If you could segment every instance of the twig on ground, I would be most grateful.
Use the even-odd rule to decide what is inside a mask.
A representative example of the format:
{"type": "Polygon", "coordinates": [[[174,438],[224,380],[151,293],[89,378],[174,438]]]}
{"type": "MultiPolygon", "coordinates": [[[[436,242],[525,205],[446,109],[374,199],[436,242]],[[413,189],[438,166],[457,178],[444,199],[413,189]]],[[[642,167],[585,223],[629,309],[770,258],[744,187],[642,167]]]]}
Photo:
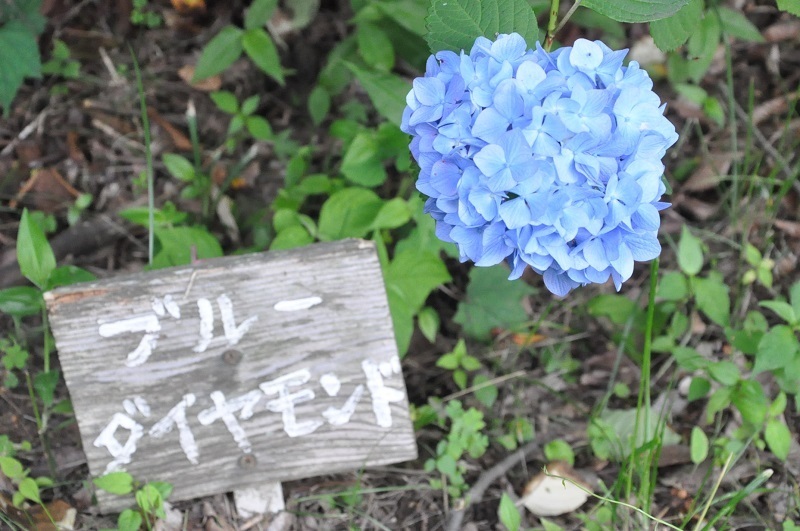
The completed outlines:
{"type": "Polygon", "coordinates": [[[463,508],[455,509],[451,511],[446,527],[446,531],[459,531],[462,527],[462,523],[467,510],[472,506],[480,502],[489,486],[495,481],[521,462],[524,462],[531,455],[540,451],[540,444],[536,441],[532,441],[513,453],[491,468],[485,471],[467,493],[465,498],[467,502],[463,508]]]}

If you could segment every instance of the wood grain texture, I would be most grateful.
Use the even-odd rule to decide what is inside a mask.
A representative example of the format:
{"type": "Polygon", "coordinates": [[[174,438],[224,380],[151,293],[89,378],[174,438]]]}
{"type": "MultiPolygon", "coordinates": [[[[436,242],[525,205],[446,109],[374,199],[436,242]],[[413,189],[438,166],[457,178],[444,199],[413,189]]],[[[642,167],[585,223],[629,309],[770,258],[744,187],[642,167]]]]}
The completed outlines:
{"type": "MultiPolygon", "coordinates": [[[[140,481],[169,481],[175,488],[170,500],[181,500],[257,485],[267,481],[282,481],[415,459],[416,448],[402,374],[395,370],[399,364],[381,270],[372,242],[349,240],[290,250],[208,260],[190,266],[154,271],[61,288],[45,294],[51,325],[78,422],[91,474],[101,476],[113,459],[108,447],[94,443],[115,415],[123,414],[140,425],[143,432],[129,463],[121,466],[140,481]],[[251,448],[236,441],[223,418],[202,425],[197,414],[215,406],[210,395],[217,390],[229,401],[248,394],[255,399],[250,417],[241,408],[233,413],[251,448]],[[186,421],[197,446],[197,464],[192,464],[179,441],[178,427],[158,438],[147,432],[189,393],[196,398],[185,410],[186,421]],[[256,320],[233,346],[221,323],[224,298],[230,299],[236,327],[255,316],[256,320]],[[321,424],[310,434],[290,437],[278,397],[291,401],[297,423],[315,421],[321,424]],[[259,386],[277,378],[306,372],[309,381],[284,388],[286,395],[259,393],[259,386]],[[341,409],[360,387],[362,393],[349,420],[332,422],[322,413],[331,408],[341,409]],[[128,367],[126,360],[149,332],[156,345],[144,363],[128,367]],[[213,312],[213,338],[201,351],[201,298],[213,312]],[[179,319],[162,309],[158,317],[152,300],[163,300],[169,295],[181,312],[179,319]],[[381,427],[375,404],[388,396],[391,426],[381,427]],[[118,331],[120,322],[143,324],[135,331],[118,331]],[[314,398],[302,402],[294,394],[311,391],[314,398]],[[374,367],[370,386],[364,361],[374,367]],[[150,410],[133,404],[143,398],[150,410]],[[156,316],[159,330],[151,331],[156,316]]],[[[103,511],[119,510],[129,501],[98,492],[98,500],[103,511]]],[[[123,446],[132,431],[119,427],[114,438],[123,446]]]]}

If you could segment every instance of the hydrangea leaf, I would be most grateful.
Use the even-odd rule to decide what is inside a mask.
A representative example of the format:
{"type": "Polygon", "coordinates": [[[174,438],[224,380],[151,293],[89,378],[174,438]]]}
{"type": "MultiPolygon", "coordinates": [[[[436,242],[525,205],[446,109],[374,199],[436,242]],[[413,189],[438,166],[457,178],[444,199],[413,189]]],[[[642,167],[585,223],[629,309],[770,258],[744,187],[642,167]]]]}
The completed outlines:
{"type": "Polygon", "coordinates": [[[460,302],[454,321],[462,326],[465,333],[478,340],[487,341],[491,339],[491,329],[499,327],[507,330],[530,320],[521,303],[522,299],[536,291],[533,287],[523,282],[507,282],[508,272],[504,267],[476,268],[471,269],[466,301],[460,302]]]}
{"type": "Polygon", "coordinates": [[[385,72],[379,72],[363,69],[351,63],[344,63],[351,70],[367,93],[378,112],[389,121],[399,126],[406,103],[406,98],[409,88],[408,83],[398,76],[385,72]]]}
{"type": "Polygon", "coordinates": [[[585,0],[582,5],[620,22],[634,23],[639,22],[650,22],[671,16],[687,4],[689,0],[585,0]]]}
{"type": "Polygon", "coordinates": [[[420,311],[431,292],[438,286],[452,280],[443,262],[436,254],[422,253],[415,249],[408,249],[401,252],[397,252],[393,260],[384,270],[384,277],[386,284],[387,295],[392,317],[398,349],[401,355],[407,351],[413,331],[413,316],[420,311]]]}
{"type": "Polygon", "coordinates": [[[764,42],[765,40],[758,29],[742,12],[722,6],[720,6],[720,19],[722,23],[723,31],[728,35],[743,40],[753,42],[764,42]]]}
{"type": "Polygon", "coordinates": [[[687,4],[676,13],[669,17],[654,21],[650,25],[651,34],[657,46],[664,51],[671,51],[685,43],[697,27],[702,18],[703,4],[703,0],[690,0],[687,4]]]}
{"type": "Polygon", "coordinates": [[[7,115],[11,103],[17,91],[26,77],[35,78],[41,78],[41,61],[37,41],[36,34],[20,21],[12,21],[0,26],[0,65],[4,65],[0,69],[0,105],[7,115]]]}
{"type": "Polygon", "coordinates": [[[426,39],[433,53],[443,50],[451,50],[457,52],[464,50],[469,51],[478,35],[493,39],[498,34],[518,33],[524,37],[529,47],[533,47],[538,39],[538,26],[535,14],[529,3],[524,0],[495,0],[491,1],[473,0],[433,0],[426,20],[428,31],[426,39]]]}

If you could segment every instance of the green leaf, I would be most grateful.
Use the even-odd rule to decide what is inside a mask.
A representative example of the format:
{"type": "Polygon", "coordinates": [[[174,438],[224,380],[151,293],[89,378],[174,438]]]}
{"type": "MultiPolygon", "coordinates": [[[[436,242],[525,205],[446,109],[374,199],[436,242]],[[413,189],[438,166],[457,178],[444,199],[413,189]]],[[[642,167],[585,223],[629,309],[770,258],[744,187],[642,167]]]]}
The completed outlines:
{"type": "Polygon", "coordinates": [[[370,230],[391,229],[400,227],[408,222],[411,218],[411,211],[408,204],[404,199],[398,197],[385,202],[382,206],[370,227],[370,230]]]}
{"type": "Polygon", "coordinates": [[[219,109],[228,114],[235,114],[239,112],[239,104],[235,95],[228,91],[217,91],[210,94],[211,99],[219,109]]]}
{"type": "Polygon", "coordinates": [[[374,192],[366,189],[353,187],[341,190],[333,194],[322,206],[319,218],[319,238],[323,241],[328,241],[342,239],[350,237],[359,238],[366,236],[383,205],[383,201],[374,192]]]}
{"type": "Polygon", "coordinates": [[[603,412],[599,420],[589,426],[589,434],[591,445],[597,456],[602,458],[611,457],[622,459],[630,455],[633,448],[638,448],[654,439],[661,432],[661,445],[678,444],[682,438],[668,426],[664,425],[660,419],[660,413],[657,409],[653,409],[650,416],[649,440],[645,440],[645,424],[643,420],[643,414],[639,419],[638,433],[635,431],[637,411],[634,407],[633,409],[619,410],[608,409],[603,412]]]}
{"type": "Polygon", "coordinates": [[[678,249],[678,263],[681,270],[688,275],[693,276],[698,274],[701,270],[703,266],[703,259],[702,242],[691,233],[687,226],[683,225],[682,231],[678,249]]]}
{"type": "Polygon", "coordinates": [[[249,133],[257,140],[266,141],[273,138],[273,131],[268,121],[264,118],[260,116],[249,116],[246,120],[245,125],[249,133]]]}
{"type": "Polygon", "coordinates": [[[36,392],[46,407],[48,407],[53,403],[54,393],[60,377],[60,372],[51,370],[50,372],[42,372],[37,374],[34,378],[33,385],[36,392]]]}
{"type": "Polygon", "coordinates": [[[39,504],[43,504],[39,493],[39,488],[35,480],[29,477],[27,477],[20,482],[18,486],[18,491],[24,498],[39,504]]]}
{"type": "Polygon", "coordinates": [[[126,509],[119,515],[117,523],[118,531],[139,531],[142,525],[143,521],[142,515],[137,511],[130,509],[126,509]]]}
{"type": "Polygon", "coordinates": [[[776,419],[770,419],[767,423],[764,432],[764,437],[767,444],[774,455],[784,461],[788,458],[789,451],[791,446],[792,435],[786,424],[776,419]]]}
{"type": "Polygon", "coordinates": [[[635,302],[622,295],[605,294],[594,297],[588,302],[587,308],[590,314],[595,317],[603,316],[608,318],[615,324],[622,325],[626,323],[629,318],[639,310],[635,302]]]}
{"type": "Polygon", "coordinates": [[[582,5],[620,22],[650,22],[671,16],[687,4],[689,0],[584,0],[582,5]]]}
{"type": "Polygon", "coordinates": [[[766,42],[758,29],[744,14],[739,11],[728,8],[721,5],[718,9],[723,32],[728,35],[745,41],[756,42],[766,42]]]}
{"type": "Polygon", "coordinates": [[[520,511],[515,505],[513,501],[507,493],[503,493],[498,510],[498,517],[503,526],[509,531],[517,531],[520,529],[522,517],[520,511]]]}
{"type": "Polygon", "coordinates": [[[440,327],[440,318],[438,313],[433,308],[425,307],[419,313],[417,317],[418,326],[422,334],[429,342],[434,343],[440,327]]]}
{"type": "Polygon", "coordinates": [[[303,225],[293,225],[279,232],[270,244],[269,249],[274,250],[290,249],[304,246],[314,242],[314,238],[303,225]]]}
{"type": "Polygon", "coordinates": [[[133,490],[133,478],[128,472],[120,471],[118,472],[111,472],[104,475],[93,480],[94,484],[101,489],[112,494],[119,495],[125,495],[130,494],[133,490]]]}
{"type": "Polygon", "coordinates": [[[270,18],[277,5],[278,0],[254,0],[245,13],[244,23],[245,29],[263,28],[270,18]]]}
{"type": "Polygon", "coordinates": [[[731,401],[739,411],[745,421],[755,426],[760,427],[763,423],[766,417],[768,411],[769,403],[762,387],[760,383],[754,380],[742,380],[734,390],[731,396],[731,401]]]}
{"type": "Polygon", "coordinates": [[[258,107],[260,100],[260,96],[256,94],[247,98],[242,102],[241,109],[241,115],[248,116],[254,113],[258,107]]]}
{"type": "Polygon", "coordinates": [[[25,474],[22,464],[15,458],[4,456],[0,456],[0,470],[9,478],[13,480],[22,478],[25,474]]]}
{"type": "Polygon", "coordinates": [[[307,106],[310,115],[314,124],[318,127],[328,114],[330,109],[331,99],[330,93],[323,86],[316,86],[309,95],[307,106]]]}
{"type": "Polygon", "coordinates": [[[490,380],[486,375],[478,374],[473,378],[472,385],[475,389],[473,394],[478,401],[487,408],[491,408],[496,401],[499,394],[497,386],[492,384],[488,385],[483,385],[490,380]]]}
{"type": "Polygon", "coordinates": [[[774,327],[763,335],[758,345],[753,368],[753,373],[756,374],[767,371],[772,371],[786,367],[794,358],[800,349],[800,343],[791,327],[783,325],[779,325],[774,327]]]}
{"type": "Polygon", "coordinates": [[[18,20],[12,20],[0,25],[0,76],[0,106],[4,108],[4,114],[8,115],[10,105],[19,88],[25,78],[41,78],[41,60],[37,40],[37,33],[18,20]]]}
{"type": "Polygon", "coordinates": [[[48,289],[53,289],[57,287],[76,284],[82,282],[86,282],[96,280],[96,276],[90,272],[77,266],[69,265],[57,267],[51,274],[48,281],[48,289]]]}
{"type": "Polygon", "coordinates": [[[674,270],[663,275],[659,283],[657,293],[657,297],[662,300],[673,301],[681,301],[688,297],[689,291],[688,283],[686,277],[680,272],[674,270]]]}
{"type": "Polygon", "coordinates": [[[387,174],[379,155],[380,147],[374,134],[368,130],[356,135],[347,150],[342,161],[341,168],[342,174],[351,181],[362,186],[373,187],[381,185],[387,179],[387,174]]]}
{"type": "Polygon", "coordinates": [[[367,93],[375,108],[380,114],[395,125],[400,126],[402,117],[406,104],[405,98],[411,88],[407,82],[398,76],[389,73],[363,69],[351,63],[344,63],[351,70],[367,93]]]}
{"type": "Polygon", "coordinates": [[[42,293],[39,289],[29,286],[18,286],[0,290],[0,312],[8,314],[14,317],[23,317],[37,314],[41,312],[43,305],[42,293]]]}
{"type": "Polygon", "coordinates": [[[710,376],[715,380],[727,386],[733,386],[740,380],[741,376],[739,369],[732,361],[719,361],[718,362],[710,363],[707,368],[710,376]]]}
{"type": "Polygon", "coordinates": [[[39,225],[31,221],[28,209],[24,209],[19,227],[16,246],[17,250],[17,258],[21,273],[32,282],[41,289],[45,289],[50,275],[56,266],[55,256],[48,242],[44,233],[39,225]]]}
{"type": "Polygon", "coordinates": [[[229,25],[222,28],[218,34],[206,45],[196,66],[193,81],[199,81],[210,77],[220,73],[234,63],[240,56],[242,52],[242,43],[243,31],[235,26],[229,25]]]}
{"type": "Polygon", "coordinates": [[[708,438],[702,429],[694,425],[691,432],[690,445],[690,453],[691,459],[694,464],[700,464],[707,458],[709,449],[709,442],[708,438]]]}
{"type": "Polygon", "coordinates": [[[780,392],[774,401],[770,404],[768,412],[770,416],[776,416],[781,414],[784,412],[787,405],[787,397],[784,392],[780,392]]]}
{"type": "Polygon", "coordinates": [[[569,444],[564,439],[554,439],[546,444],[543,449],[545,457],[549,461],[564,461],[573,466],[575,457],[574,452],[569,444]]]}
{"type": "Polygon", "coordinates": [[[458,357],[455,353],[451,352],[443,355],[436,361],[436,366],[448,370],[455,370],[459,365],[459,361],[458,357]]]}
{"type": "Polygon", "coordinates": [[[785,11],[794,15],[800,18],[800,0],[777,0],[777,5],[779,9],[785,11]]]}
{"type": "Polygon", "coordinates": [[[758,304],[773,311],[780,317],[789,324],[797,324],[798,318],[793,307],[788,303],[781,301],[762,301],[758,304]]]}
{"type": "Polygon", "coordinates": [[[357,39],[360,55],[368,65],[378,70],[388,72],[394,67],[395,59],[395,55],[393,46],[385,31],[371,23],[363,22],[358,25],[357,32],[357,39]]]}
{"type": "Polygon", "coordinates": [[[496,327],[511,329],[528,321],[529,317],[521,305],[522,299],[536,291],[533,287],[523,282],[508,280],[508,270],[501,266],[496,267],[474,267],[470,272],[470,282],[468,286],[466,299],[459,304],[454,321],[462,326],[465,334],[481,341],[491,340],[491,330],[496,327]]]}
{"type": "Polygon", "coordinates": [[[672,350],[672,354],[679,366],[688,371],[693,371],[707,367],[710,363],[694,349],[689,347],[682,347],[678,346],[672,350]]]}
{"type": "Polygon", "coordinates": [[[409,250],[397,253],[384,274],[388,293],[398,296],[413,313],[417,313],[423,306],[430,293],[439,286],[451,280],[450,275],[441,259],[436,255],[409,250]]]}
{"type": "Polygon", "coordinates": [[[430,48],[433,53],[444,50],[451,50],[457,53],[463,50],[469,52],[477,37],[483,36],[495,41],[497,34],[519,33],[526,40],[528,47],[533,48],[538,40],[538,23],[532,8],[526,0],[497,0],[490,2],[478,0],[432,0],[426,21],[428,31],[426,39],[430,48]]]}
{"type": "Polygon", "coordinates": [[[153,268],[160,268],[188,264],[192,262],[192,248],[198,259],[218,257],[223,255],[222,249],[217,239],[202,226],[184,226],[169,228],[156,228],[155,235],[158,240],[160,248],[153,261],[153,268]]]}
{"type": "Polygon", "coordinates": [[[703,0],[691,0],[677,12],[671,16],[651,22],[650,27],[651,35],[659,49],[665,51],[670,51],[675,49],[685,43],[694,31],[702,18],[703,10],[703,0]]]}
{"type": "Polygon", "coordinates": [[[175,178],[185,182],[189,182],[195,179],[195,172],[193,164],[184,157],[176,154],[168,154],[163,155],[162,159],[168,172],[175,178]]]}
{"type": "Polygon", "coordinates": [[[800,281],[793,283],[790,289],[790,294],[789,298],[793,309],[796,315],[800,316],[800,281]]]}
{"type": "Polygon", "coordinates": [[[687,67],[689,77],[697,83],[703,78],[712,61],[720,41],[721,32],[718,17],[712,14],[707,14],[700,23],[697,29],[688,40],[687,49],[689,60],[687,67]]]}
{"type": "Polygon", "coordinates": [[[708,278],[694,278],[692,282],[697,306],[702,312],[714,322],[723,327],[729,325],[730,319],[730,302],[729,289],[722,277],[719,273],[715,271],[709,274],[708,278]]]}
{"type": "Polygon", "coordinates": [[[241,40],[242,47],[247,54],[260,69],[268,75],[277,81],[280,85],[284,85],[285,81],[277,50],[270,36],[264,29],[258,28],[246,30],[241,40]]]}
{"type": "Polygon", "coordinates": [[[382,12],[396,23],[410,32],[424,38],[426,32],[425,19],[428,9],[425,2],[413,2],[379,1],[374,3],[378,8],[382,12]]]}

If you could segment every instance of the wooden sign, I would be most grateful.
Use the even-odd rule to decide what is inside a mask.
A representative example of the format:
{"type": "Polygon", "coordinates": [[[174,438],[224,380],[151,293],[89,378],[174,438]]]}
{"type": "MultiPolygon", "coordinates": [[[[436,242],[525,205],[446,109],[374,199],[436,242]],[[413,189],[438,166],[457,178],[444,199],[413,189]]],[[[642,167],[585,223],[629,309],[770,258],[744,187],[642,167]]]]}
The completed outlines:
{"type": "MultiPolygon", "coordinates": [[[[44,294],[62,368],[70,392],[91,474],[96,477],[113,470],[127,470],[139,481],[161,480],[175,486],[171,500],[189,499],[263,484],[416,459],[416,446],[379,262],[372,242],[349,240],[298,249],[207,260],[189,266],[148,272],[56,289],[44,294]]],[[[97,495],[102,510],[119,510],[129,501],[101,492],[97,495]]]]}

